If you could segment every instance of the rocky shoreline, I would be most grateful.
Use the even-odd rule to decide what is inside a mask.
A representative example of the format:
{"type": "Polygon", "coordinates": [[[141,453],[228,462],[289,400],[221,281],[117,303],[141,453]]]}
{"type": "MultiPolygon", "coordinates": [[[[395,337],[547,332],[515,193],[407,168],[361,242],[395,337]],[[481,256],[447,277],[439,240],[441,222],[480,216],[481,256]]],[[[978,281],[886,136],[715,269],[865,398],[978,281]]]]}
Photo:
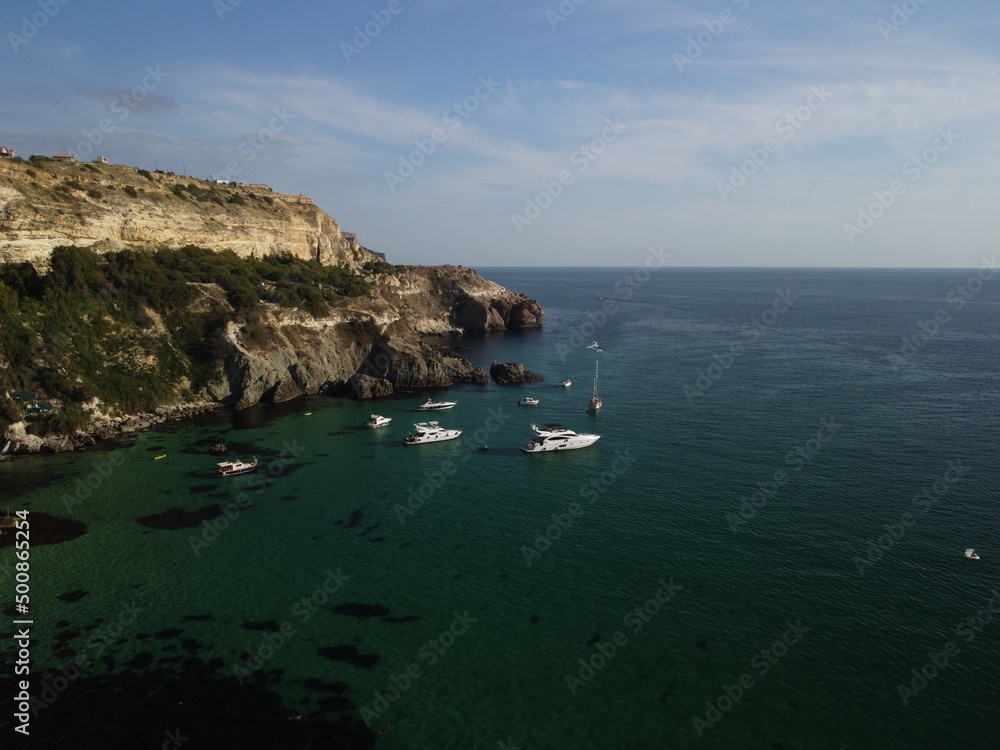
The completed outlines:
{"type": "MultiPolygon", "coordinates": [[[[161,406],[152,412],[128,415],[95,421],[82,430],[69,434],[41,437],[26,432],[27,422],[12,424],[7,435],[12,441],[11,451],[2,458],[25,454],[54,453],[86,449],[102,441],[147,429],[155,425],[235,405],[214,401],[205,400],[195,402],[161,406]]],[[[407,383],[401,390],[407,391],[417,387],[447,387],[447,377],[454,382],[486,384],[490,376],[499,385],[503,385],[544,380],[541,376],[526,370],[521,363],[492,363],[489,376],[483,368],[473,367],[469,361],[452,353],[446,353],[440,358],[445,370],[445,381],[421,384],[407,383]]],[[[322,393],[362,400],[393,397],[400,384],[385,378],[374,377],[358,372],[339,388],[321,387],[299,393],[292,397],[322,393]]]]}
{"type": "Polygon", "coordinates": [[[87,428],[68,435],[53,435],[42,437],[24,432],[26,423],[22,422],[12,425],[7,437],[11,438],[13,445],[9,455],[44,453],[55,453],[88,448],[99,442],[146,429],[160,423],[192,416],[223,407],[219,402],[203,401],[158,407],[154,412],[130,415],[100,420],[91,424],[87,428]]]}

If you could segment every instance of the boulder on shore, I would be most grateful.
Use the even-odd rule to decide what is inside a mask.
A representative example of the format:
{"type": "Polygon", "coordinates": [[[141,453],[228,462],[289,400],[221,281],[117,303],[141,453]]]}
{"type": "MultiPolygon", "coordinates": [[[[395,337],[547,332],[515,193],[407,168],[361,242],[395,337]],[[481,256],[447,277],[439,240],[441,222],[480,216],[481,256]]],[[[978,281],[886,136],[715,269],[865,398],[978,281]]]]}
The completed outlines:
{"type": "Polygon", "coordinates": [[[522,363],[503,363],[494,361],[490,367],[490,375],[497,384],[502,385],[517,383],[543,381],[542,377],[532,372],[525,369],[522,363]]]}
{"type": "Polygon", "coordinates": [[[355,373],[348,380],[345,386],[346,393],[349,397],[360,400],[368,400],[385,397],[392,396],[394,391],[393,384],[385,378],[378,378],[362,373],[355,373]]]}

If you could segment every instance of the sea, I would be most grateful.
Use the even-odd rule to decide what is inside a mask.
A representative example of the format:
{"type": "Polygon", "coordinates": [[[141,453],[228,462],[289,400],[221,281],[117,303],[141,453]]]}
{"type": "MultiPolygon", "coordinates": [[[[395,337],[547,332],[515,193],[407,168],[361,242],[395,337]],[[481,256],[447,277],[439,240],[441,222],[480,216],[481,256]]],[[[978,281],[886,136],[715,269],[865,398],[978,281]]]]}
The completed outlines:
{"type": "Polygon", "coordinates": [[[543,380],[516,385],[463,385],[368,403],[320,396],[176,421],[84,452],[17,458],[0,464],[0,508],[27,512],[31,537],[26,576],[19,578],[9,531],[0,553],[3,595],[0,729],[9,748],[26,728],[37,748],[370,748],[524,750],[543,748],[960,749],[1000,747],[1000,460],[1000,277],[986,261],[980,268],[920,270],[617,268],[482,268],[482,275],[542,303],[542,329],[434,340],[487,369],[492,361],[519,362],[543,380]],[[531,426],[551,423],[601,436],[591,448],[526,455],[531,426]],[[463,432],[455,441],[406,447],[413,423],[430,419],[463,432]],[[257,457],[257,474],[219,479],[216,461],[257,457]],[[14,672],[27,643],[29,716],[17,718],[22,676],[14,672]],[[415,409],[428,396],[456,401],[456,408],[429,415],[415,409]],[[602,410],[588,414],[597,368],[602,410]],[[363,427],[372,412],[392,418],[388,428],[363,427]]]}

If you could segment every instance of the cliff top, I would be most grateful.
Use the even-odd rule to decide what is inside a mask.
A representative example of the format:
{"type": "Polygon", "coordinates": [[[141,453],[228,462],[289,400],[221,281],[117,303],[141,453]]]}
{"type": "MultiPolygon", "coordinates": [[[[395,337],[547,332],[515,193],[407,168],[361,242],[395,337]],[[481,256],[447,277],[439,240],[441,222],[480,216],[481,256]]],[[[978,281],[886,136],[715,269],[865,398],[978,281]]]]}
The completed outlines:
{"type": "Polygon", "coordinates": [[[230,249],[242,257],[282,253],[355,268],[373,259],[373,254],[361,246],[354,235],[342,232],[338,223],[306,196],[281,193],[261,185],[219,183],[171,173],[154,172],[123,165],[63,162],[35,158],[27,162],[19,159],[0,159],[0,262],[27,261],[44,268],[54,246],[71,244],[93,246],[105,250],[139,247],[196,245],[217,251],[230,249]]]}

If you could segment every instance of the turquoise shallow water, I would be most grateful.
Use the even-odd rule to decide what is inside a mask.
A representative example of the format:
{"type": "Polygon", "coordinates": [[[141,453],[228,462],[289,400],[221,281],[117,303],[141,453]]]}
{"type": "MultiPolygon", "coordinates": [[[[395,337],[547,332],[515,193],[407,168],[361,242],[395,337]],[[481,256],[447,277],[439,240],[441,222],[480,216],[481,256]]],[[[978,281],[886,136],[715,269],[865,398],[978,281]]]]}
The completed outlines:
{"type": "MultiPolygon", "coordinates": [[[[0,463],[3,504],[85,522],[86,535],[32,550],[36,668],[52,670],[83,656],[92,663],[33,722],[47,742],[73,735],[76,748],[127,736],[135,747],[158,745],[177,724],[193,747],[239,747],[576,748],[993,748],[1000,733],[994,676],[1000,657],[997,531],[997,281],[988,281],[960,308],[948,298],[974,271],[658,270],[625,300],[626,269],[491,269],[483,275],[539,300],[547,312],[544,330],[451,341],[478,365],[518,360],[547,379],[539,384],[448,388],[456,409],[432,416],[465,432],[459,441],[416,447],[401,445],[425,392],[373,405],[320,397],[212,416],[137,436],[115,450],[0,463]],[[559,455],[522,455],[533,420],[602,434],[593,448],[559,455]],[[258,456],[271,481],[217,480],[207,447],[224,441],[241,457],[258,456]],[[152,528],[173,507],[212,516],[237,501],[245,507],[214,531],[191,515],[189,528],[152,528]],[[953,641],[947,664],[904,704],[897,687],[953,641]],[[596,356],[600,356],[603,411],[585,414],[596,356]],[[360,427],[373,410],[394,420],[379,432],[360,427]],[[918,337],[940,308],[950,315],[931,338],[918,337]],[[84,717],[109,708],[117,720],[91,726],[84,717]],[[381,737],[364,728],[362,717],[393,728],[381,737]],[[538,408],[515,405],[526,392],[541,398],[538,408]],[[960,557],[967,545],[984,553],[978,564],[960,557]],[[67,506],[90,476],[96,488],[67,506]],[[237,679],[252,653],[253,677],[237,679]],[[598,340],[602,354],[582,347],[598,340]]],[[[9,583],[12,549],[1,549],[0,564],[9,583]]]]}

